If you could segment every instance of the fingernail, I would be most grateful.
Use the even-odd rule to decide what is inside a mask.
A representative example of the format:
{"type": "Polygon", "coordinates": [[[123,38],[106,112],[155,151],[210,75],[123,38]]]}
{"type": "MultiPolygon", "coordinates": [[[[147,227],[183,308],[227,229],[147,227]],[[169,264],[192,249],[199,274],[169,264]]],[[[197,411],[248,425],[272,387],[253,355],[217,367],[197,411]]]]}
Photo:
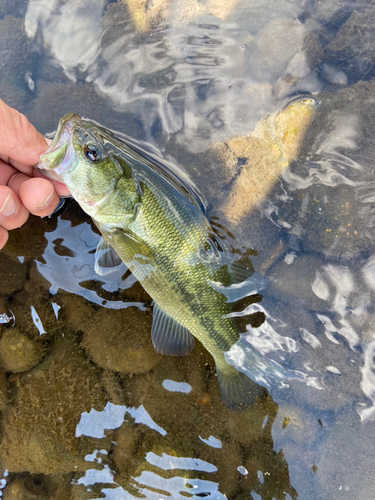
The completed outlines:
{"type": "Polygon", "coordinates": [[[41,205],[37,206],[38,209],[42,209],[47,207],[51,200],[54,193],[54,192],[53,188],[51,192],[41,205]]]}
{"type": "Polygon", "coordinates": [[[6,216],[10,216],[14,214],[15,213],[17,208],[17,204],[10,193],[9,193],[3,204],[0,209],[0,215],[6,216]]]}

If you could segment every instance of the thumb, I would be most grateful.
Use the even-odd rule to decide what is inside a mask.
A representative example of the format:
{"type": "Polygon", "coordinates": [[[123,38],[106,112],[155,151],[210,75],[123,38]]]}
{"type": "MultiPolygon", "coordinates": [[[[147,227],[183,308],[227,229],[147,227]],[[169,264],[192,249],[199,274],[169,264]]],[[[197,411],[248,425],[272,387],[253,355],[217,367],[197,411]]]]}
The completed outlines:
{"type": "Polygon", "coordinates": [[[26,165],[35,165],[39,160],[39,156],[46,150],[48,146],[44,138],[27,119],[24,115],[20,113],[16,110],[8,106],[0,99],[0,153],[26,165]]]}

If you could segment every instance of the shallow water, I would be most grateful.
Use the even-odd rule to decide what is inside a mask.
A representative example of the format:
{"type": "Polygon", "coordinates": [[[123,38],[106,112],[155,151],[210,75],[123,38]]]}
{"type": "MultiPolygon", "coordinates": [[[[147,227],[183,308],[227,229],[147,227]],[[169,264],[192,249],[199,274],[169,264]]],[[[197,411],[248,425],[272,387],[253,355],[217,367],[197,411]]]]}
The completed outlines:
{"type": "Polygon", "coordinates": [[[23,228],[13,232],[0,260],[0,321],[1,495],[6,499],[80,499],[181,498],[308,500],[373,499],[375,384],[374,364],[375,220],[374,174],[375,56],[372,40],[375,8],[364,1],[228,1],[163,0],[150,2],[91,0],[38,0],[0,1],[0,95],[8,104],[24,112],[43,134],[52,133],[65,112],[73,111],[121,133],[199,189],[213,222],[242,253],[248,253],[256,271],[268,280],[269,286],[248,305],[246,312],[254,315],[251,323],[237,312],[246,332],[227,355],[227,360],[266,388],[269,394],[243,413],[232,412],[221,402],[212,358],[198,342],[192,353],[180,359],[155,354],[150,339],[152,300],[124,267],[115,278],[99,278],[94,272],[94,254],[99,237],[89,219],[71,199],[52,218],[30,218],[23,228]],[[306,122],[302,110],[282,121],[287,106],[300,96],[314,98],[314,111],[306,122]]]}

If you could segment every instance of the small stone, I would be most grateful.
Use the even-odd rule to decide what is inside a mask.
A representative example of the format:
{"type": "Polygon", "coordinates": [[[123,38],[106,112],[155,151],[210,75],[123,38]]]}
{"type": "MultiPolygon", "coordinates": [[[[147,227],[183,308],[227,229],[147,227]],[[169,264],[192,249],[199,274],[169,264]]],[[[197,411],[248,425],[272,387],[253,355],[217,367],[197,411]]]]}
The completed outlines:
{"type": "Polygon", "coordinates": [[[136,430],[136,428],[130,424],[124,421],[124,424],[117,430],[115,439],[116,445],[112,455],[112,457],[118,468],[121,473],[126,472],[131,464],[132,460],[136,453],[136,448],[139,440],[142,434],[136,430]]]}
{"type": "Polygon", "coordinates": [[[11,328],[6,328],[3,332],[0,338],[0,368],[9,372],[18,373],[27,371],[39,363],[43,357],[46,349],[43,343],[38,340],[33,340],[25,336],[16,326],[11,328]]]}

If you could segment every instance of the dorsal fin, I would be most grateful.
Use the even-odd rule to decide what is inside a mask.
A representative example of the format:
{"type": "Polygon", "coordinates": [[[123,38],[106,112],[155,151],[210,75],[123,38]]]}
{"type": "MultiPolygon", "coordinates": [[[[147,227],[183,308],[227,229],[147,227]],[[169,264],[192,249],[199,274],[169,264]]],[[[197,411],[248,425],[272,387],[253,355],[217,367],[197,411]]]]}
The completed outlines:
{"type": "Polygon", "coordinates": [[[156,352],[167,355],[171,355],[178,356],[188,354],[193,348],[195,343],[194,338],[190,332],[159,307],[156,303],[154,303],[153,314],[153,320],[151,332],[152,340],[156,352]]]}

